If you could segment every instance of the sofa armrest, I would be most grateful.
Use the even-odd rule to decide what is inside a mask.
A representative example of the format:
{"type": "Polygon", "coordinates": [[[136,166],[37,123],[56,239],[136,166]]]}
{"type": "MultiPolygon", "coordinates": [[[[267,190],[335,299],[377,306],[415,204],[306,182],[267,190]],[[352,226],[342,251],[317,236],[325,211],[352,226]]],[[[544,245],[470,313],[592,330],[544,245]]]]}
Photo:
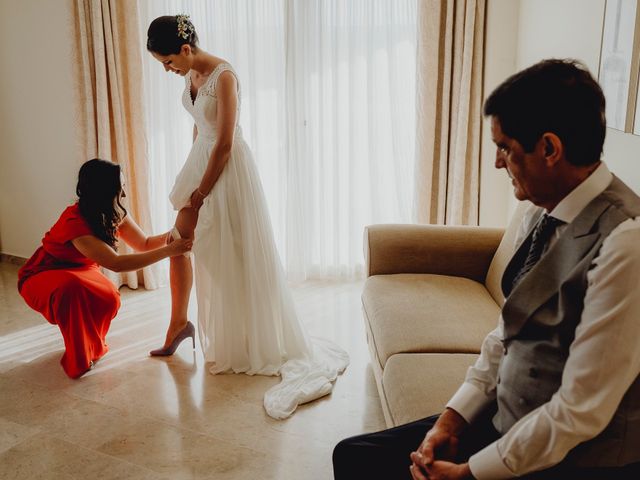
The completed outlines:
{"type": "Polygon", "coordinates": [[[469,226],[452,226],[430,225],[380,224],[365,227],[364,249],[365,253],[365,269],[367,276],[386,274],[411,273],[424,273],[464,277],[483,283],[490,264],[504,233],[504,229],[469,226]]]}

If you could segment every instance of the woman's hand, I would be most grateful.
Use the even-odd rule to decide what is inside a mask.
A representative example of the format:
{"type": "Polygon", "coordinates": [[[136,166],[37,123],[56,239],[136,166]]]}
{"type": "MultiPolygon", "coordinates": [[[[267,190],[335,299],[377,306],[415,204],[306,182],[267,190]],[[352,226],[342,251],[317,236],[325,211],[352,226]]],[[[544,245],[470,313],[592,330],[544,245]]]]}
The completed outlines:
{"type": "Polygon", "coordinates": [[[167,247],[171,253],[170,252],[170,256],[177,256],[187,252],[191,250],[193,243],[193,239],[174,239],[167,247]]]}
{"type": "Polygon", "coordinates": [[[191,195],[190,200],[191,207],[197,211],[200,209],[203,203],[204,199],[206,195],[204,195],[198,190],[200,189],[197,189],[193,191],[191,195]]]}

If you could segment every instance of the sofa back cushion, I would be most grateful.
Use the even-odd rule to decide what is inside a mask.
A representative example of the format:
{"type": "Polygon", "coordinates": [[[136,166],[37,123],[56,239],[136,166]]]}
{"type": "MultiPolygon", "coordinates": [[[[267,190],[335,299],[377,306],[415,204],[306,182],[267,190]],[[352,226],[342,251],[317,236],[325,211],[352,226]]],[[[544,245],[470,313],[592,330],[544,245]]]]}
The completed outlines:
{"type": "Polygon", "coordinates": [[[503,273],[516,248],[515,241],[524,213],[532,204],[527,201],[519,202],[511,218],[488,270],[485,285],[487,289],[496,302],[501,306],[504,302],[504,297],[502,292],[501,283],[503,273]]]}

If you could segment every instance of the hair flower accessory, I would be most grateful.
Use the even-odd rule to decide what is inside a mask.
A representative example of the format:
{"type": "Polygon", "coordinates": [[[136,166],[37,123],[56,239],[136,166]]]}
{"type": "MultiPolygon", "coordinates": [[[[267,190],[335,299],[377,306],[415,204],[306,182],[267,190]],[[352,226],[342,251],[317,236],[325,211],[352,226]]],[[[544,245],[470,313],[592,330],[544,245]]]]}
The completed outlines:
{"type": "Polygon", "coordinates": [[[189,15],[183,14],[179,15],[176,15],[177,25],[177,35],[185,40],[188,40],[190,36],[194,33],[195,29],[192,23],[191,23],[189,15]]]}

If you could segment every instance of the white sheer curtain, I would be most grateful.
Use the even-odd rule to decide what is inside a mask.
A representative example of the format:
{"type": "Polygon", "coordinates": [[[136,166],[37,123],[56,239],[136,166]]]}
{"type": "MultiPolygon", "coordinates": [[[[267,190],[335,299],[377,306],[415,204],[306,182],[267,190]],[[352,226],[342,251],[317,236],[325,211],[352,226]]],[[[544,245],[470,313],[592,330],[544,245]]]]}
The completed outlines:
{"type": "MultiPolygon", "coordinates": [[[[254,153],[266,194],[279,252],[291,280],[319,277],[350,277],[362,274],[362,231],[366,224],[389,222],[411,222],[412,214],[415,125],[416,0],[141,0],[141,23],[145,42],[147,25],[157,16],[189,13],[200,38],[200,47],[229,61],[239,73],[242,92],[241,124],[245,136],[254,153]]],[[[174,219],[167,198],[173,179],[186,157],[191,141],[192,121],[179,103],[184,80],[166,73],[149,54],[145,66],[149,148],[153,191],[152,215],[159,225],[168,226],[174,219]]]]}

